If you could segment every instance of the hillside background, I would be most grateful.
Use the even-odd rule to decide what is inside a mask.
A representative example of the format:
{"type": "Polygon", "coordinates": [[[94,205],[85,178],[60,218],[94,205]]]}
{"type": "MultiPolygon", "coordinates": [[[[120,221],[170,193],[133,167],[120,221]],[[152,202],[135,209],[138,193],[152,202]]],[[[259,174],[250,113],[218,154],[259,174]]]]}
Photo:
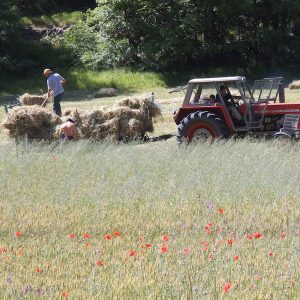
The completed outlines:
{"type": "Polygon", "coordinates": [[[100,71],[115,68],[178,74],[191,70],[198,70],[198,74],[209,75],[213,73],[223,75],[233,73],[261,77],[265,76],[284,75],[290,77],[296,76],[300,65],[300,2],[295,0],[280,0],[276,1],[266,0],[168,0],[164,1],[152,0],[84,0],[5,0],[0,2],[0,78],[13,78],[39,74],[43,68],[49,67],[67,70],[76,68],[81,70],[100,71]]]}

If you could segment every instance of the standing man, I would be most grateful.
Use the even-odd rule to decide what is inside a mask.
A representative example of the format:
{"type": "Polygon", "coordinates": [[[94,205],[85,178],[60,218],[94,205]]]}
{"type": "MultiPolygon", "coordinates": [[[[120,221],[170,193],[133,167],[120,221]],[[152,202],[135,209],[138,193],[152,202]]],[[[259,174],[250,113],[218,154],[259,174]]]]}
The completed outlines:
{"type": "Polygon", "coordinates": [[[61,110],[60,102],[62,99],[64,92],[63,84],[67,81],[61,76],[57,73],[53,73],[50,69],[45,69],[43,73],[46,78],[47,78],[48,94],[47,93],[48,98],[52,95],[54,99],[53,104],[53,110],[56,115],[60,116],[62,115],[61,110]]]}

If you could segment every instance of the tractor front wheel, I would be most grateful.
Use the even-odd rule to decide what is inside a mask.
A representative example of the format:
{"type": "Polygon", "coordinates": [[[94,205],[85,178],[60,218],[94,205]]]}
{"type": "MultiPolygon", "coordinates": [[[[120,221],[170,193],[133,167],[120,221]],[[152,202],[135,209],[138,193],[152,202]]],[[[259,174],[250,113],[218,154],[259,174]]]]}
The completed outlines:
{"type": "Polygon", "coordinates": [[[217,139],[224,138],[228,136],[228,131],[223,121],[214,114],[206,111],[198,111],[191,114],[184,118],[178,126],[177,133],[177,143],[182,143],[184,139],[189,143],[193,141],[201,141],[209,139],[217,139]]]}

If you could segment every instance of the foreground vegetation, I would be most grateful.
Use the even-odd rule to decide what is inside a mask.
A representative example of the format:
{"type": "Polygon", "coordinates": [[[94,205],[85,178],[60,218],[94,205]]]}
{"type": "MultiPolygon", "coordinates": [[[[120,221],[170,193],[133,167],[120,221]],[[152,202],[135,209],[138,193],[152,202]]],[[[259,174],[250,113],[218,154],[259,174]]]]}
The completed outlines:
{"type": "Polygon", "coordinates": [[[217,299],[227,296],[236,299],[300,299],[299,230],[299,172],[300,158],[298,145],[274,143],[261,141],[241,140],[177,148],[174,141],[144,145],[117,145],[81,142],[62,145],[22,144],[17,147],[13,144],[1,145],[0,158],[1,225],[0,230],[0,292],[1,298],[32,298],[41,294],[44,298],[69,297],[73,299],[146,298],[178,298],[217,299]]]}

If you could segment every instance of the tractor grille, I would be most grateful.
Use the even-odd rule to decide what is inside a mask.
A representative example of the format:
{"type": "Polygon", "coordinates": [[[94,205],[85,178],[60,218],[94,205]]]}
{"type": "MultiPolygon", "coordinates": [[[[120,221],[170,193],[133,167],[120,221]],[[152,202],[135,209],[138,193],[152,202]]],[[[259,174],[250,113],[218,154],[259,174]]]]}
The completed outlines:
{"type": "Polygon", "coordinates": [[[294,131],[298,129],[298,127],[299,119],[300,115],[291,114],[287,114],[286,116],[285,114],[285,121],[284,119],[283,129],[287,131],[294,131]]]}
{"type": "Polygon", "coordinates": [[[280,129],[280,132],[286,134],[291,137],[294,137],[298,139],[300,136],[300,130],[298,129],[299,119],[300,115],[288,114],[285,116],[283,127],[284,128],[280,129]]]}

